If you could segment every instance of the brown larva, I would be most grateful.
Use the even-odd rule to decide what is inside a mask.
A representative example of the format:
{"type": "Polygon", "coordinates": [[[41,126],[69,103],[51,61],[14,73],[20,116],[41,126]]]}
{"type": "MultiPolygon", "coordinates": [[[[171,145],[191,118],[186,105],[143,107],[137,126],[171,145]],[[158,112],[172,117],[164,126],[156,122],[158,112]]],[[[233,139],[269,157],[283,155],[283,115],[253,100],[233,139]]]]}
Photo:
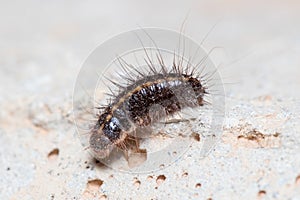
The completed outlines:
{"type": "Polygon", "coordinates": [[[122,148],[125,138],[129,136],[131,131],[134,131],[133,124],[136,126],[147,126],[153,123],[149,113],[150,107],[156,104],[161,105],[166,115],[171,115],[186,107],[191,107],[202,106],[204,103],[203,95],[207,94],[205,87],[202,86],[200,78],[194,74],[178,66],[174,65],[171,71],[167,71],[166,67],[162,65],[160,69],[156,70],[150,70],[153,66],[149,66],[149,74],[144,74],[137,80],[130,80],[127,86],[119,86],[121,92],[113,99],[111,103],[104,108],[91,132],[90,141],[90,147],[97,158],[103,158],[108,156],[114,145],[116,145],[122,148]]]}
{"type": "MultiPolygon", "coordinates": [[[[217,73],[216,67],[210,72],[204,70],[214,64],[209,59],[209,55],[189,40],[193,46],[189,49],[192,53],[189,55],[185,55],[185,42],[187,42],[183,36],[174,32],[163,30],[147,29],[145,30],[137,30],[122,39],[123,43],[130,46],[132,44],[125,42],[135,39],[139,45],[135,44],[134,47],[127,47],[136,50],[137,46],[143,46],[139,49],[143,55],[136,55],[135,53],[124,51],[121,46],[120,54],[116,53],[113,63],[118,63],[118,69],[113,69],[109,72],[111,64],[105,65],[108,71],[102,71],[100,75],[104,84],[108,86],[109,92],[100,98],[108,100],[108,104],[95,105],[99,108],[96,120],[87,134],[87,145],[94,157],[101,160],[108,157],[114,148],[120,149],[125,152],[126,158],[128,150],[132,148],[132,140],[136,147],[135,151],[139,151],[139,142],[140,138],[147,137],[152,132],[144,132],[144,128],[151,127],[156,124],[181,112],[187,108],[194,110],[214,102],[209,98],[211,94],[212,89],[208,83],[217,73]],[[174,38],[179,38],[179,48],[176,44],[177,51],[167,49],[156,44],[156,39],[175,41],[174,38]],[[126,57],[127,54],[134,54],[134,59],[140,59],[133,65],[126,57]],[[146,37],[153,47],[149,48],[143,43],[146,37]],[[153,39],[152,34],[159,34],[160,37],[153,39]],[[117,78],[113,79],[107,74],[113,74],[117,78]],[[147,36],[141,40],[141,33],[147,36]],[[165,55],[170,56],[168,61],[165,55]]],[[[102,58],[108,60],[109,54],[105,57],[101,54],[102,58]]],[[[104,86],[97,81],[100,89],[104,86]]],[[[110,46],[105,44],[103,50],[110,46]]],[[[116,41],[122,40],[117,37],[116,41]]],[[[91,55],[95,59],[96,55],[91,55]]]]}

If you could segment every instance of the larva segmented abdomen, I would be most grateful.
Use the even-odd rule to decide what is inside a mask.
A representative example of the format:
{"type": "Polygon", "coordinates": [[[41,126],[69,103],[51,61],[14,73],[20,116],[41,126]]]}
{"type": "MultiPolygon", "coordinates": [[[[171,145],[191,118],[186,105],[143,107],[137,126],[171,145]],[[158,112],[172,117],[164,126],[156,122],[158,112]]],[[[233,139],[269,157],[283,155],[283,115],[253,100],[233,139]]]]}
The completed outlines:
{"type": "Polygon", "coordinates": [[[157,121],[157,119],[153,119],[150,114],[150,110],[154,105],[158,105],[163,110],[157,110],[157,112],[162,112],[166,116],[171,115],[186,107],[194,107],[203,105],[203,97],[206,92],[204,87],[201,85],[200,80],[189,75],[172,73],[166,74],[158,74],[150,76],[146,76],[135,83],[126,87],[103,112],[99,117],[98,121],[92,132],[93,132],[90,138],[90,145],[94,152],[100,157],[107,157],[113,146],[123,142],[129,132],[135,129],[136,126],[141,127],[148,126],[157,121]],[[97,143],[102,143],[98,145],[97,143]]]}

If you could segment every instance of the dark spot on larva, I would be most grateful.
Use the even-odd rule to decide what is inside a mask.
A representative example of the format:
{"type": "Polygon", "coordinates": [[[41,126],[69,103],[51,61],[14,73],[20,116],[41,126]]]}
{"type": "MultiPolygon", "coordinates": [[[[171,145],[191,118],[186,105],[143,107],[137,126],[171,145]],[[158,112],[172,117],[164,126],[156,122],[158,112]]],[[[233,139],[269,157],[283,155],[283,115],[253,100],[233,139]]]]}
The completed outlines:
{"type": "Polygon", "coordinates": [[[195,188],[201,188],[202,184],[201,186],[201,183],[197,183],[195,186],[195,188]]]}
{"type": "Polygon", "coordinates": [[[156,180],[156,182],[158,186],[163,183],[166,179],[166,176],[164,175],[159,175],[156,180]]]}
{"type": "Polygon", "coordinates": [[[264,190],[260,190],[258,193],[258,197],[262,197],[266,195],[266,191],[264,190]]]}
{"type": "Polygon", "coordinates": [[[10,171],[10,167],[6,167],[8,168],[5,170],[10,171]]]}
{"type": "Polygon", "coordinates": [[[59,153],[59,150],[60,149],[56,148],[54,149],[48,153],[48,159],[54,159],[58,157],[59,153]]]}
{"type": "Polygon", "coordinates": [[[192,139],[195,139],[198,143],[200,140],[200,135],[197,133],[193,132],[191,136],[194,138],[192,139]]]}

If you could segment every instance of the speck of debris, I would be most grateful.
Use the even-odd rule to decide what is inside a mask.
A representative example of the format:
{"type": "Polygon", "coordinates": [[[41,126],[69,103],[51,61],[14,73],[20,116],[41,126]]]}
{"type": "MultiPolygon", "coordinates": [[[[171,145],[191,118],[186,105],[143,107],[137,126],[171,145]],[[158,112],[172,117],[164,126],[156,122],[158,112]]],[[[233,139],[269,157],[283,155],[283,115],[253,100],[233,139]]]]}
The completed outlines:
{"type": "Polygon", "coordinates": [[[114,176],[112,173],[110,176],[109,174],[109,178],[113,178],[114,176]]]}
{"type": "Polygon", "coordinates": [[[239,139],[245,139],[247,140],[259,142],[267,138],[275,137],[279,137],[280,134],[277,132],[271,135],[266,135],[254,129],[255,130],[250,131],[244,135],[240,135],[236,137],[239,139]]]}
{"type": "Polygon", "coordinates": [[[258,193],[258,197],[262,197],[266,195],[266,191],[264,190],[260,190],[258,193]]]}
{"type": "Polygon", "coordinates": [[[98,199],[107,199],[106,195],[105,195],[99,191],[100,188],[104,182],[103,180],[98,179],[94,179],[92,180],[88,180],[87,185],[86,183],[86,188],[83,194],[84,199],[96,199],[94,198],[99,197],[98,199]]]}
{"type": "Polygon", "coordinates": [[[60,149],[56,148],[54,149],[48,153],[48,159],[54,159],[58,157],[59,153],[59,150],[60,149]]]}
{"type": "Polygon", "coordinates": [[[134,186],[138,188],[140,187],[141,183],[137,178],[134,178],[134,186]]]}
{"type": "Polygon", "coordinates": [[[162,164],[158,167],[161,169],[162,169],[166,166],[163,164],[162,164]]]}
{"type": "Polygon", "coordinates": [[[107,196],[105,195],[101,195],[99,198],[99,200],[106,200],[107,198],[107,196]]]}
{"type": "Polygon", "coordinates": [[[163,183],[166,179],[166,176],[164,175],[159,175],[156,180],[156,182],[158,186],[163,183]]]}
{"type": "Polygon", "coordinates": [[[238,139],[242,139],[243,137],[243,139],[252,140],[252,141],[254,140],[258,141],[265,138],[265,135],[260,132],[256,130],[253,130],[249,132],[245,135],[240,135],[239,134],[238,139]]]}
{"type": "Polygon", "coordinates": [[[274,137],[278,137],[280,135],[277,131],[275,134],[273,134],[274,137]]]}
{"type": "Polygon", "coordinates": [[[188,176],[188,172],[184,172],[182,175],[182,177],[187,177],[188,176]]]}
{"type": "Polygon", "coordinates": [[[298,175],[295,180],[295,183],[298,185],[300,185],[300,175],[298,175]]]}
{"type": "Polygon", "coordinates": [[[193,132],[191,136],[194,138],[192,139],[195,139],[198,143],[200,140],[200,135],[197,133],[193,132]]]}
{"type": "Polygon", "coordinates": [[[153,176],[149,175],[147,178],[148,182],[149,181],[153,179],[153,176]]]}
{"type": "Polygon", "coordinates": [[[87,188],[90,190],[97,190],[102,186],[103,182],[102,180],[98,179],[92,179],[94,180],[89,180],[87,184],[87,188]]]}

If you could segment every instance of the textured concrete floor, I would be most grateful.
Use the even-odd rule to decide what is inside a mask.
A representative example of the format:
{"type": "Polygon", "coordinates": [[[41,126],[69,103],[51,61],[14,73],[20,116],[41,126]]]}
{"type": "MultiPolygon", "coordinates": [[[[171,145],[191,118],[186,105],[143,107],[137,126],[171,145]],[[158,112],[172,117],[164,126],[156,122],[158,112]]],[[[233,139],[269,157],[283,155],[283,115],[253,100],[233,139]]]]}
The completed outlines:
{"type": "Polygon", "coordinates": [[[285,3],[270,1],[263,4],[259,1],[243,3],[236,1],[188,1],[184,2],[170,1],[120,1],[111,3],[94,1],[56,1],[42,2],[31,0],[27,1],[0,1],[0,129],[0,199],[210,199],[300,199],[300,95],[299,91],[300,87],[300,36],[299,15],[300,4],[296,1],[289,1],[285,3]],[[208,31],[217,23],[213,31],[209,34],[203,45],[208,49],[215,46],[225,47],[219,54],[214,55],[214,59],[223,61],[228,64],[219,69],[225,83],[226,97],[226,117],[222,137],[212,152],[206,158],[201,158],[198,154],[201,142],[194,142],[183,157],[167,168],[149,173],[138,174],[126,173],[110,169],[99,163],[95,162],[83,148],[77,138],[72,116],[72,94],[77,75],[84,60],[95,47],[115,34],[135,28],[151,26],[178,30],[189,12],[185,33],[200,43],[208,31]]]}

